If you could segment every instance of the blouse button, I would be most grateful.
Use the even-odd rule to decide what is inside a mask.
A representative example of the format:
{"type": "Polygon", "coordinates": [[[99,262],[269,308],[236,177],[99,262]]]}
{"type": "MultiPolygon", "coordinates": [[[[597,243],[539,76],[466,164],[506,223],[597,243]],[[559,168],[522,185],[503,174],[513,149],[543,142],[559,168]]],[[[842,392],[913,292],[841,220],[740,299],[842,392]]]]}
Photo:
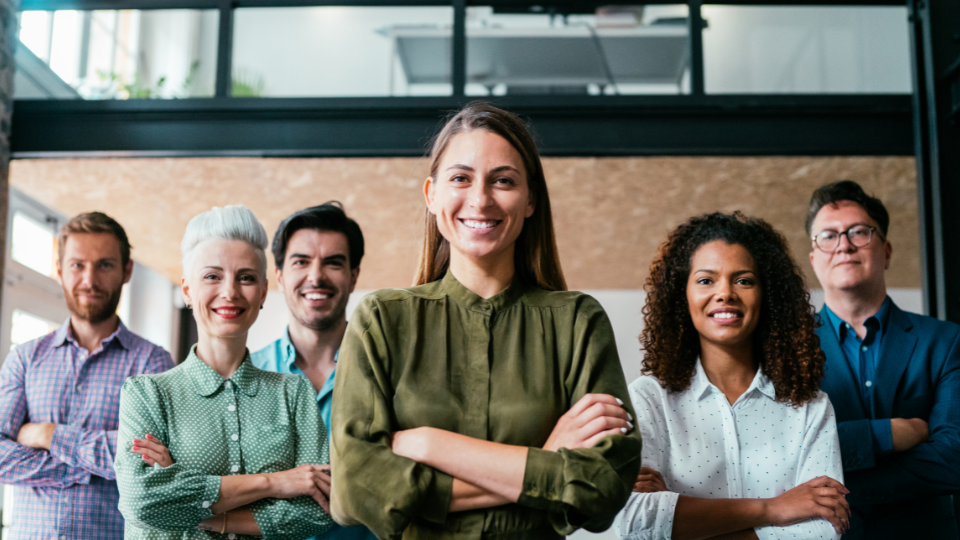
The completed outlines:
{"type": "Polygon", "coordinates": [[[231,434],[231,440],[236,441],[238,441],[239,438],[237,434],[233,434],[232,436],[231,434]]]}
{"type": "Polygon", "coordinates": [[[202,503],[202,507],[205,508],[209,508],[211,505],[210,501],[203,501],[202,503]]]}
{"type": "Polygon", "coordinates": [[[234,465],[232,466],[231,467],[231,472],[236,472],[239,470],[239,466],[238,465],[234,465]]]}
{"type": "Polygon", "coordinates": [[[236,406],[232,404],[228,406],[228,411],[233,412],[236,410],[236,406]]]}

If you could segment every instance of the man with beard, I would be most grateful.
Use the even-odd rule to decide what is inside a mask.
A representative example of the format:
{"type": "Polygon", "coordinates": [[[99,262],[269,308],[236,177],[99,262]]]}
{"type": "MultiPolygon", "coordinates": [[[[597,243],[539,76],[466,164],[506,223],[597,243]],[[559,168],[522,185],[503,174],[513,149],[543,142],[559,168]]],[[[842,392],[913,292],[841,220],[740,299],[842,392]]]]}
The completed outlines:
{"type": "Polygon", "coordinates": [[[117,507],[119,497],[113,465],[116,452],[120,389],[125,380],[132,375],[162,372],[174,366],[168,352],[128,331],[116,314],[123,284],[129,281],[133,270],[129,243],[123,227],[107,215],[96,212],[76,215],[60,230],[57,269],[71,316],[57,331],[16,347],[7,357],[0,371],[0,483],[15,485],[13,520],[8,539],[122,539],[125,525],[117,507]]]}
{"type": "MultiPolygon", "coordinates": [[[[301,374],[309,379],[317,392],[317,403],[329,436],[332,400],[338,352],[347,326],[346,307],[356,284],[364,251],[364,241],[359,225],[347,216],[339,202],[330,202],[298,211],[283,220],[276,231],[271,248],[275,260],[277,284],[283,293],[289,310],[288,327],[282,338],[252,355],[252,361],[260,369],[283,373],[301,374]]],[[[345,527],[336,526],[323,535],[324,539],[349,540],[375,540],[374,536],[363,526],[345,527]]]]}

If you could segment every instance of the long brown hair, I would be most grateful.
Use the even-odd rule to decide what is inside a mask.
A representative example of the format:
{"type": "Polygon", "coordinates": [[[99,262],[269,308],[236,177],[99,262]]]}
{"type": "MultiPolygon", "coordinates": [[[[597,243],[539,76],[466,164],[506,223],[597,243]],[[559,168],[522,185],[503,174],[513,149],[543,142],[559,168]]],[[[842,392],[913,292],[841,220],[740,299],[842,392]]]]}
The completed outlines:
{"type": "Polygon", "coordinates": [[[691,318],[686,291],[693,256],[700,247],[715,240],[744,247],[756,262],[762,287],[760,321],[753,335],[755,355],[764,373],[773,382],[777,401],[799,406],[816,398],[824,371],[825,358],[815,331],[817,324],[802,272],[792,257],[785,238],[765,221],[736,212],[732,214],[714,213],[693,217],[670,233],[651,265],[645,288],[647,296],[643,312],[645,325],[639,340],[645,352],[641,373],[654,375],[663,387],[673,392],[683,391],[690,385],[700,351],[699,335],[691,318]]]}
{"type": "MultiPolygon", "coordinates": [[[[540,156],[533,138],[526,124],[516,115],[485,102],[476,101],[469,104],[450,118],[435,138],[430,153],[431,162],[430,177],[436,180],[440,161],[453,136],[473,130],[483,130],[499,135],[513,146],[521,156],[526,172],[529,189],[535,205],[533,214],[525,220],[522,230],[515,244],[514,255],[517,276],[524,282],[546,290],[559,291],[567,290],[557,251],[548,192],[540,156]]],[[[441,235],[434,215],[426,208],[424,223],[424,233],[421,253],[414,285],[421,285],[441,279],[449,267],[450,255],[449,242],[441,235]]]]}

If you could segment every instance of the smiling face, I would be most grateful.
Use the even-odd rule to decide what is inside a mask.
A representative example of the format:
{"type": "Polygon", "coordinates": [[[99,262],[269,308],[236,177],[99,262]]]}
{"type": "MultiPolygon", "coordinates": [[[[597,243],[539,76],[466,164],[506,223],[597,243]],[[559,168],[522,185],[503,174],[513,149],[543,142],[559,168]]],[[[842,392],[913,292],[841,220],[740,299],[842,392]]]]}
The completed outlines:
{"type": "Polygon", "coordinates": [[[121,296],[122,286],[130,280],[133,267],[132,259],[124,268],[121,257],[120,243],[114,235],[105,233],[73,233],[68,236],[64,245],[64,250],[57,264],[57,272],[62,284],[68,308],[72,317],[95,324],[105,321],[114,316],[121,296]]]}
{"type": "Polygon", "coordinates": [[[451,139],[440,160],[435,178],[427,178],[424,188],[428,209],[436,218],[439,231],[450,244],[452,258],[464,258],[479,262],[483,260],[513,264],[514,245],[522,230],[525,219],[533,214],[534,208],[521,155],[502,136],[483,130],[473,130],[458,134],[451,139]]]}
{"type": "Polygon", "coordinates": [[[189,268],[184,269],[185,275],[182,279],[182,291],[185,302],[191,305],[200,335],[217,338],[246,338],[247,332],[254,322],[267,295],[267,285],[263,275],[263,260],[255,247],[240,240],[217,240],[203,242],[195,248],[189,268]]]}
{"type": "Polygon", "coordinates": [[[862,247],[857,247],[850,243],[846,235],[841,236],[839,246],[831,253],[824,252],[814,245],[810,254],[810,261],[821,285],[828,294],[838,291],[874,291],[880,299],[885,297],[884,273],[889,264],[892,253],[892,245],[882,237],[878,225],[867,213],[861,205],[851,201],[840,201],[835,204],[827,204],[820,209],[811,227],[811,234],[816,235],[827,229],[842,232],[855,225],[868,225],[875,229],[870,243],[862,247]]]}
{"type": "Polygon", "coordinates": [[[296,323],[313,330],[320,331],[329,329],[345,319],[345,312],[349,297],[353,291],[359,274],[359,268],[350,269],[349,244],[346,236],[338,232],[309,229],[299,229],[291,236],[288,242],[282,269],[277,269],[276,273],[279,287],[283,291],[287,305],[296,323]]]}
{"type": "Polygon", "coordinates": [[[762,293],[758,269],[754,260],[745,247],[718,240],[703,245],[694,254],[691,261],[691,271],[687,284],[687,297],[690,314],[701,341],[701,350],[711,345],[727,348],[749,346],[751,337],[758,324],[761,308],[762,293]]]}

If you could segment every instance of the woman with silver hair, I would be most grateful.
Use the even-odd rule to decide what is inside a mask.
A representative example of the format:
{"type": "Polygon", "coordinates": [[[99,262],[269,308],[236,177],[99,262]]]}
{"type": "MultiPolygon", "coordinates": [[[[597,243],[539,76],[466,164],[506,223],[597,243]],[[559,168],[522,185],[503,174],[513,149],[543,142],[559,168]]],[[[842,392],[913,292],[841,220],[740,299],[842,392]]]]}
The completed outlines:
{"type": "Polygon", "coordinates": [[[128,378],[120,397],[120,423],[115,464],[120,495],[120,509],[126,521],[126,539],[205,539],[213,537],[242,538],[246,535],[288,539],[304,539],[322,533],[332,525],[327,499],[330,492],[328,445],[311,384],[303,377],[261,371],[252,365],[246,346],[247,332],[255,321],[267,294],[265,249],[268,236],[251,211],[242,206],[227,206],[200,214],[189,222],[182,243],[183,264],[182,293],[198,324],[198,342],[183,363],[166,373],[128,378]]]}

